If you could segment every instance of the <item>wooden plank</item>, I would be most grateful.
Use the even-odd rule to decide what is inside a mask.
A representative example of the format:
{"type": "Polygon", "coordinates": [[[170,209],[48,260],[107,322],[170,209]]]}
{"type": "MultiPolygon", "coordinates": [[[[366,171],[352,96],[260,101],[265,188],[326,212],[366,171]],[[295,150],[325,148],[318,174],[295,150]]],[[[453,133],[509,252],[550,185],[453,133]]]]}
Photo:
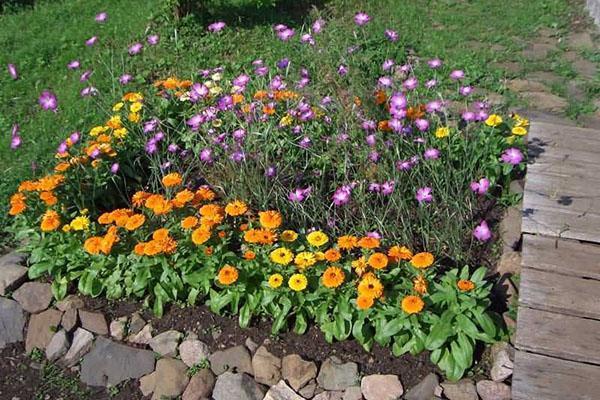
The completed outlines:
{"type": "Polygon", "coordinates": [[[536,235],[523,234],[522,257],[522,265],[540,270],[556,273],[600,280],[600,245],[589,244],[576,241],[536,235]]]}
{"type": "Polygon", "coordinates": [[[518,349],[559,358],[598,365],[600,364],[600,320],[587,319],[527,308],[520,306],[518,313],[516,340],[516,345],[518,349]]]}
{"type": "Polygon", "coordinates": [[[594,400],[600,398],[600,367],[519,351],[515,351],[515,364],[512,382],[512,400],[594,400]]]}
{"type": "Polygon", "coordinates": [[[578,218],[573,218],[571,214],[565,213],[566,214],[558,213],[556,208],[541,208],[535,209],[523,207],[522,232],[527,233],[558,237],[568,239],[574,239],[597,243],[600,242],[598,228],[599,225],[597,220],[593,221],[585,216],[578,218]]]}
{"type": "Polygon", "coordinates": [[[600,291],[600,281],[596,280],[557,274],[552,272],[542,271],[530,268],[522,268],[519,293],[519,304],[532,308],[575,316],[600,320],[600,303],[597,298],[600,291]]]}
{"type": "Polygon", "coordinates": [[[597,130],[587,128],[573,127],[555,124],[550,124],[539,122],[533,122],[528,137],[528,143],[535,146],[539,146],[539,149],[543,150],[542,155],[546,152],[554,152],[558,151],[562,153],[565,150],[571,150],[589,152],[595,152],[600,151],[600,142],[597,130]]]}

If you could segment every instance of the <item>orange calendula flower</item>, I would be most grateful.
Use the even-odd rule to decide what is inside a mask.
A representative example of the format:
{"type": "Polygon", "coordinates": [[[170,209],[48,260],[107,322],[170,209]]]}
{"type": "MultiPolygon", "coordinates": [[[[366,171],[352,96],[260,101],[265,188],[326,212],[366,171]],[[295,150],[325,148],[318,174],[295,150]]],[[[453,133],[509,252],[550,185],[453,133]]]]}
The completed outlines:
{"type": "Polygon", "coordinates": [[[333,249],[328,249],[324,254],[326,260],[330,262],[335,262],[339,261],[341,257],[341,252],[340,254],[339,250],[335,249],[331,248],[333,249]]]}
{"type": "Polygon", "coordinates": [[[191,229],[197,226],[199,221],[197,217],[192,216],[188,216],[181,221],[181,224],[180,224],[183,229],[191,229]]]}
{"type": "Polygon", "coordinates": [[[140,207],[144,205],[146,201],[151,195],[152,194],[142,191],[137,191],[132,197],[132,202],[133,206],[138,207],[140,207]]]}
{"type": "Polygon", "coordinates": [[[367,296],[375,299],[380,298],[383,294],[383,286],[379,279],[375,275],[371,273],[366,273],[361,279],[359,283],[357,288],[359,295],[363,296],[367,296]]]}
{"type": "Polygon", "coordinates": [[[201,186],[195,193],[194,202],[197,203],[204,201],[211,201],[215,199],[216,195],[210,188],[206,186],[201,186]]]}
{"type": "Polygon", "coordinates": [[[413,287],[415,291],[421,295],[423,295],[427,294],[428,288],[428,283],[424,277],[423,275],[419,275],[418,277],[413,280],[413,287]]]}
{"type": "Polygon", "coordinates": [[[222,207],[216,204],[207,204],[198,209],[201,216],[201,224],[209,226],[219,225],[223,220],[224,216],[224,211],[222,207]]]}
{"type": "Polygon", "coordinates": [[[194,193],[188,189],[184,189],[176,194],[174,199],[172,200],[172,204],[177,208],[181,208],[183,207],[194,199],[194,193]]]}
{"type": "Polygon", "coordinates": [[[362,276],[366,271],[368,265],[365,257],[361,256],[360,258],[351,262],[352,267],[354,268],[356,273],[358,276],[362,276]]]}
{"type": "Polygon", "coordinates": [[[388,251],[388,256],[392,261],[393,262],[398,262],[401,260],[409,260],[413,257],[413,253],[407,247],[403,246],[392,246],[388,251]]]}
{"type": "Polygon", "coordinates": [[[145,244],[144,249],[144,255],[149,256],[154,256],[160,254],[163,250],[163,246],[160,240],[151,240],[145,244]]]}
{"type": "Polygon", "coordinates": [[[357,247],[358,247],[358,238],[354,236],[346,235],[347,236],[343,236],[339,237],[337,243],[339,248],[343,250],[351,250],[357,247]]]}
{"type": "Polygon", "coordinates": [[[268,229],[275,229],[279,227],[282,223],[282,217],[280,213],[276,211],[263,211],[259,213],[259,221],[262,227],[268,229]]]}
{"type": "Polygon", "coordinates": [[[145,243],[141,242],[139,243],[137,243],[134,248],[134,254],[138,255],[139,256],[143,256],[145,253],[145,243]]]}
{"type": "Polygon", "coordinates": [[[207,246],[206,248],[205,246],[204,253],[205,255],[210,256],[213,254],[213,247],[211,246],[207,246]]]}
{"type": "Polygon", "coordinates": [[[171,187],[179,185],[182,183],[182,178],[180,174],[178,173],[171,173],[166,175],[162,178],[162,182],[165,187],[171,187]]]}
{"type": "Polygon", "coordinates": [[[468,280],[461,279],[457,282],[457,286],[461,291],[465,292],[473,290],[475,288],[475,284],[472,281],[468,280]]]}
{"type": "Polygon", "coordinates": [[[345,274],[341,268],[334,266],[332,266],[327,268],[323,274],[322,278],[322,282],[325,287],[330,288],[336,288],[340,286],[344,282],[345,274]]]}
{"type": "Polygon", "coordinates": [[[100,237],[89,237],[84,243],[84,248],[87,253],[94,255],[96,255],[100,253],[101,246],[102,242],[102,238],[100,237]]]}
{"type": "Polygon", "coordinates": [[[361,310],[365,310],[371,308],[374,304],[374,298],[369,296],[361,295],[359,295],[356,300],[357,306],[357,308],[361,310]]]}
{"type": "Polygon", "coordinates": [[[20,214],[26,210],[26,196],[22,193],[16,193],[11,196],[10,203],[11,207],[9,211],[10,216],[15,216],[19,214],[20,214]]]}
{"type": "Polygon", "coordinates": [[[246,203],[243,202],[238,200],[234,200],[236,201],[231,202],[226,205],[225,210],[226,214],[233,217],[240,216],[247,212],[248,208],[246,204],[246,203]]]}
{"type": "Polygon", "coordinates": [[[424,303],[420,296],[410,295],[403,298],[401,304],[402,310],[408,314],[413,314],[418,313],[422,311],[424,307],[424,303]]]}
{"type": "Polygon", "coordinates": [[[46,232],[57,230],[61,223],[59,214],[55,211],[49,210],[42,216],[41,226],[41,230],[46,232]]]}
{"type": "Polygon", "coordinates": [[[230,265],[224,265],[219,271],[218,276],[218,280],[220,284],[225,285],[230,285],[234,283],[238,280],[239,275],[238,270],[234,267],[230,265]]]}
{"type": "Polygon", "coordinates": [[[411,259],[410,262],[414,267],[419,269],[423,269],[427,268],[432,265],[434,261],[434,257],[431,253],[427,252],[416,253],[411,259]]]}
{"type": "Polygon", "coordinates": [[[256,257],[256,255],[254,251],[249,250],[244,252],[243,258],[247,260],[254,260],[256,257]]]}
{"type": "Polygon", "coordinates": [[[208,241],[210,239],[211,235],[211,231],[203,227],[202,227],[195,229],[192,233],[191,238],[193,243],[197,245],[201,245],[208,241]]]}
{"type": "Polygon", "coordinates": [[[384,90],[377,90],[375,93],[375,100],[376,104],[380,105],[385,103],[387,100],[387,96],[384,90]]]}
{"type": "Polygon", "coordinates": [[[165,228],[161,228],[156,230],[155,230],[152,235],[153,240],[162,240],[166,239],[169,235],[169,230],[165,228]]]}
{"type": "Polygon", "coordinates": [[[125,225],[125,229],[132,231],[136,230],[144,224],[145,220],[145,216],[142,214],[135,214],[131,216],[129,216],[127,221],[125,225]]]}
{"type": "Polygon", "coordinates": [[[377,253],[374,253],[369,257],[368,262],[369,266],[370,266],[375,269],[381,269],[385,268],[388,264],[388,258],[385,254],[376,252],[377,253]]]}
{"type": "Polygon", "coordinates": [[[379,247],[380,245],[380,240],[376,238],[367,236],[362,238],[358,241],[358,247],[365,249],[374,249],[379,247]]]}

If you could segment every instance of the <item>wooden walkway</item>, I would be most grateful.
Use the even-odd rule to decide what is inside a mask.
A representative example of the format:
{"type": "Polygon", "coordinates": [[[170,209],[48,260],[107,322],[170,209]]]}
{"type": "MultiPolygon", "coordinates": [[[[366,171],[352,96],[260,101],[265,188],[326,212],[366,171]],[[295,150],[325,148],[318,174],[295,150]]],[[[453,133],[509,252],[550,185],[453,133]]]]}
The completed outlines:
{"type": "Polygon", "coordinates": [[[544,122],[534,122],[531,127],[529,137],[529,163],[524,192],[522,229],[523,233],[522,262],[516,342],[515,367],[513,377],[513,400],[600,400],[600,131],[544,122]]]}

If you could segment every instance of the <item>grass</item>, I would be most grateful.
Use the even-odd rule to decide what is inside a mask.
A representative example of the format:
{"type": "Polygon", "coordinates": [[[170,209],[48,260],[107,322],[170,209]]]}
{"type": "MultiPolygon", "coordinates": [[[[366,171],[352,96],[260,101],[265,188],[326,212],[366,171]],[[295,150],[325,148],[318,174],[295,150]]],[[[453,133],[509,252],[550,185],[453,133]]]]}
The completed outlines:
{"type": "MultiPolygon", "coordinates": [[[[395,54],[372,54],[374,60],[416,54],[423,57],[438,57],[465,70],[477,86],[491,92],[503,92],[505,72],[489,66],[493,63],[515,61],[524,62],[525,70],[556,69],[559,75],[572,75],[563,62],[529,64],[519,53],[542,27],[551,28],[564,33],[569,29],[569,15],[579,11],[567,0],[536,0],[511,2],[510,6],[495,0],[440,0],[434,1],[408,0],[401,2],[394,0],[331,0],[318,8],[307,8],[305,2],[284,1],[275,8],[268,6],[256,7],[251,0],[213,0],[208,3],[213,20],[224,19],[230,27],[222,35],[204,35],[206,21],[192,15],[175,22],[160,0],[63,0],[36,2],[34,7],[17,8],[0,16],[0,64],[16,63],[23,78],[13,82],[5,71],[0,72],[0,172],[4,178],[0,182],[0,228],[6,225],[7,199],[20,180],[36,174],[51,158],[58,144],[73,130],[86,131],[103,117],[97,104],[113,100],[120,89],[115,81],[120,74],[127,72],[135,76],[136,85],[170,74],[194,78],[196,70],[221,65],[234,68],[247,67],[250,61],[260,58],[269,63],[286,56],[301,60],[309,69],[315,55],[297,42],[297,35],[293,43],[283,43],[273,38],[272,24],[283,22],[300,31],[304,29],[303,18],[307,13],[312,17],[323,16],[328,20],[323,39],[339,45],[334,48],[343,48],[348,39],[339,33],[342,27],[352,24],[353,13],[363,9],[373,17],[372,29],[385,27],[397,30],[401,37],[395,54]],[[144,51],[141,56],[129,57],[126,52],[128,45],[144,38],[150,31],[161,34],[161,45],[144,51]],[[45,88],[55,91],[59,100],[59,113],[44,112],[37,105],[37,97],[45,88]],[[79,82],[79,75],[88,68],[95,70],[90,81],[101,93],[97,98],[80,99],[79,92],[86,85],[79,82]],[[20,123],[24,143],[18,151],[9,148],[12,123],[20,123]],[[109,23],[102,25],[94,22],[94,15],[100,11],[108,11],[109,23]],[[78,58],[84,67],[78,71],[68,71],[65,64],[78,58]],[[90,49],[84,45],[85,40],[94,35],[100,36],[99,44],[90,49]]],[[[572,104],[569,113],[574,114],[590,110],[588,102],[572,104]]],[[[598,84],[587,85],[588,100],[598,93],[598,84]]],[[[343,61],[344,53],[316,55],[343,61]]],[[[597,53],[586,53],[587,57],[597,62],[600,58],[597,53]]],[[[515,104],[515,96],[506,96],[506,102],[515,104]]]]}

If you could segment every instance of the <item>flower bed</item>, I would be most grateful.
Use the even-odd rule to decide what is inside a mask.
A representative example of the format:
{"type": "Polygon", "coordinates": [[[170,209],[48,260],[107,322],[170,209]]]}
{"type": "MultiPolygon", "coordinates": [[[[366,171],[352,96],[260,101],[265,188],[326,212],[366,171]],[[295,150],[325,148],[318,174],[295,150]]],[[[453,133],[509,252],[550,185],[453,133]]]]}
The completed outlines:
{"type": "MultiPolygon", "coordinates": [[[[113,106],[109,119],[84,133],[74,132],[57,148],[55,171],[34,181],[24,181],[10,200],[16,237],[26,240],[32,278],[50,275],[54,296],[62,299],[73,286],[85,295],[140,298],[160,316],[166,304],[206,302],[213,312],[237,315],[242,328],[248,326],[257,314],[273,317],[272,334],[291,327],[301,335],[314,320],[329,341],[353,338],[369,350],[375,342],[390,346],[395,355],[431,351],[431,359],[452,379],[459,379],[472,364],[476,342],[492,343],[502,335],[495,315],[488,310],[490,286],[479,256],[493,234],[486,218],[503,196],[511,175],[522,168],[522,136],[527,133],[527,120],[517,115],[505,118],[493,113],[485,102],[471,100],[473,89],[463,71],[449,69],[439,60],[408,59],[401,65],[390,59],[381,60],[382,76],[373,75],[373,60],[363,69],[369,49],[387,46],[394,51],[394,31],[379,32],[384,39],[369,38],[361,29],[370,19],[360,12],[356,17],[356,42],[340,62],[332,66],[327,57],[309,70],[283,58],[274,67],[259,60],[252,63],[253,76],[217,68],[203,71],[197,82],[169,77],[140,92],[128,92],[113,106]]],[[[295,31],[280,25],[273,28],[280,40],[288,41],[295,31]]],[[[306,33],[300,42],[312,47],[314,36],[306,33]]],[[[312,27],[315,36],[322,28],[323,20],[312,27]]]]}

